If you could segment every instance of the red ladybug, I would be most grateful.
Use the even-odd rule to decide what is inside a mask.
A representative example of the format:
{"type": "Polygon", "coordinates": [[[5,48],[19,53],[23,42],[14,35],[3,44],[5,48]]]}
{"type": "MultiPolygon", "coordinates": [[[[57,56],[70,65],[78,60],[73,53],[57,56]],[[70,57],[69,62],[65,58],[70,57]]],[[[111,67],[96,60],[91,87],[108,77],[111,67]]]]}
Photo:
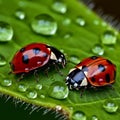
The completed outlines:
{"type": "Polygon", "coordinates": [[[116,66],[110,61],[102,57],[93,56],[85,59],[81,62],[74,67],[76,68],[71,69],[67,77],[66,78],[66,84],[68,85],[69,89],[74,89],[78,90],[83,87],[84,88],[88,87],[89,86],[96,87],[100,87],[110,85],[115,82],[116,72],[116,66]]]}
{"type": "Polygon", "coordinates": [[[19,50],[14,56],[11,62],[10,61],[11,70],[12,68],[12,73],[17,74],[22,74],[21,79],[22,77],[25,73],[29,73],[29,72],[34,70],[34,71],[38,69],[38,68],[42,68],[43,67],[47,68],[51,65],[53,64],[57,67],[58,64],[62,65],[62,67],[64,67],[66,63],[66,60],[64,54],[62,53],[57,49],[51,46],[41,43],[31,43],[33,44],[29,44],[19,50]]]}

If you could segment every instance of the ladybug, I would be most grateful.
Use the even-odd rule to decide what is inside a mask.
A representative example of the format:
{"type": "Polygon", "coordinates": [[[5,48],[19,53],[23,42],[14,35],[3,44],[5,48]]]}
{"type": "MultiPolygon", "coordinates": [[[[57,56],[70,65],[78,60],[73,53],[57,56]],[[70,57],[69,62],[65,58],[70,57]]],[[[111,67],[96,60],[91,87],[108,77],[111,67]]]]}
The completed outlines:
{"type": "Polygon", "coordinates": [[[93,88],[107,86],[111,85],[115,82],[116,72],[116,66],[109,60],[102,57],[94,56],[90,57],[85,59],[75,66],[75,68],[71,69],[69,73],[66,78],[66,83],[69,89],[74,89],[78,90],[82,88],[95,87],[93,88]]]}
{"type": "Polygon", "coordinates": [[[40,43],[31,43],[33,44],[29,44],[19,50],[14,56],[11,62],[10,61],[10,65],[12,70],[11,72],[14,74],[21,74],[21,78],[19,79],[22,79],[25,73],[30,73],[28,72],[34,71],[35,75],[37,70],[39,68],[43,68],[45,67],[46,69],[50,67],[50,65],[55,65],[58,69],[58,65],[62,65],[60,66],[65,67],[66,63],[66,60],[64,54],[62,53],[57,49],[53,47],[46,44],[40,43]]]}

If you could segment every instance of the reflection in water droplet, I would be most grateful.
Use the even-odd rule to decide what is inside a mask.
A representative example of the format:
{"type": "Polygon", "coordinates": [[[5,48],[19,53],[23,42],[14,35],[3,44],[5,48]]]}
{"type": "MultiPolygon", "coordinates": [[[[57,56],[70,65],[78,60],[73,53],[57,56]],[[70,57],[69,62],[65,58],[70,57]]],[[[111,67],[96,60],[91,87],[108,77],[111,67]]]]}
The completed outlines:
{"type": "Polygon", "coordinates": [[[21,92],[26,92],[27,88],[27,86],[23,84],[19,84],[21,85],[18,85],[18,90],[21,92]]]}
{"type": "Polygon", "coordinates": [[[117,111],[118,107],[118,106],[115,102],[111,100],[108,100],[104,102],[103,106],[104,110],[110,113],[113,113],[117,111]]]}
{"type": "Polygon", "coordinates": [[[40,84],[38,84],[35,86],[36,90],[41,90],[42,89],[42,85],[40,84]]]}
{"type": "Polygon", "coordinates": [[[6,23],[7,22],[0,21],[0,42],[6,42],[11,40],[13,36],[13,29],[10,24],[6,23]]]}
{"type": "Polygon", "coordinates": [[[0,66],[2,66],[6,65],[7,62],[6,61],[4,57],[5,56],[0,55],[0,66]]]}
{"type": "Polygon", "coordinates": [[[61,111],[62,109],[63,108],[59,105],[58,105],[55,107],[56,111],[61,111]]]}
{"type": "Polygon", "coordinates": [[[27,97],[31,99],[33,99],[37,98],[37,92],[35,91],[30,91],[27,93],[27,97]]]}
{"type": "Polygon", "coordinates": [[[7,79],[3,79],[5,80],[1,81],[1,85],[7,87],[11,86],[12,84],[12,80],[7,79]]]}
{"type": "Polygon", "coordinates": [[[102,46],[98,44],[97,44],[92,48],[92,52],[97,55],[103,55],[104,54],[104,50],[102,46]]]}
{"type": "Polygon", "coordinates": [[[62,2],[59,0],[55,0],[51,7],[52,7],[52,9],[56,12],[63,14],[65,14],[67,10],[67,8],[66,4],[62,2]]]}
{"type": "Polygon", "coordinates": [[[85,21],[83,17],[79,16],[76,18],[76,23],[80,26],[84,26],[86,22],[85,21]]]}
{"type": "Polygon", "coordinates": [[[94,114],[91,118],[91,120],[99,120],[97,116],[95,115],[94,114]]]}
{"type": "Polygon", "coordinates": [[[81,61],[80,60],[77,56],[73,55],[71,56],[70,57],[70,62],[77,64],[81,61]]]}
{"type": "Polygon", "coordinates": [[[64,24],[62,25],[69,25],[71,23],[71,19],[67,18],[65,18],[62,23],[64,24]]]}
{"type": "Polygon", "coordinates": [[[25,12],[22,10],[16,10],[15,15],[15,17],[19,19],[20,20],[24,20],[26,16],[25,12]]]}
{"type": "Polygon", "coordinates": [[[69,92],[68,87],[64,84],[60,82],[55,82],[51,84],[48,92],[49,96],[54,98],[57,99],[66,99],[68,96],[69,92]]]}
{"type": "Polygon", "coordinates": [[[31,28],[32,26],[33,31],[39,34],[46,35],[54,35],[56,33],[57,29],[57,22],[49,15],[45,14],[41,14],[37,16],[36,16],[31,23],[31,28]]]}
{"type": "Polygon", "coordinates": [[[73,112],[72,119],[75,120],[86,120],[87,118],[85,114],[86,113],[80,112],[82,111],[78,111],[74,113],[73,112]]]}
{"type": "Polygon", "coordinates": [[[116,44],[117,38],[114,32],[112,31],[108,31],[104,32],[101,36],[101,40],[103,44],[107,45],[111,45],[116,44]]]}

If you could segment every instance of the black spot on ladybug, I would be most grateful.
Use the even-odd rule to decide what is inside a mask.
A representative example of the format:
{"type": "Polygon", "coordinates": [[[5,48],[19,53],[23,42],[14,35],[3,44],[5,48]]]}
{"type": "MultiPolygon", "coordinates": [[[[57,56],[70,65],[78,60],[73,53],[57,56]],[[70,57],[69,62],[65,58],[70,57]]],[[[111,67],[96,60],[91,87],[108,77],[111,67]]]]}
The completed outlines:
{"type": "Polygon", "coordinates": [[[110,60],[106,60],[108,63],[112,65],[112,62],[110,60]]]}
{"type": "Polygon", "coordinates": [[[35,55],[39,54],[40,50],[39,48],[33,48],[33,52],[35,55]]]}
{"type": "Polygon", "coordinates": [[[29,59],[28,55],[23,55],[22,58],[22,62],[26,64],[28,64],[29,60],[29,59]]]}
{"type": "Polygon", "coordinates": [[[110,81],[110,75],[108,74],[105,75],[106,81],[108,84],[110,81]]]}
{"type": "Polygon", "coordinates": [[[104,73],[105,69],[104,65],[100,64],[99,63],[98,68],[102,73],[103,71],[104,73]]]}
{"type": "Polygon", "coordinates": [[[25,50],[25,48],[21,48],[20,51],[20,52],[24,52],[25,50]]]}
{"type": "Polygon", "coordinates": [[[94,60],[98,58],[97,56],[92,56],[91,59],[94,60]]]}
{"type": "Polygon", "coordinates": [[[88,71],[88,67],[86,66],[82,66],[82,71],[88,71]]]}
{"type": "Polygon", "coordinates": [[[91,79],[92,82],[95,82],[95,78],[93,76],[91,79]]]}

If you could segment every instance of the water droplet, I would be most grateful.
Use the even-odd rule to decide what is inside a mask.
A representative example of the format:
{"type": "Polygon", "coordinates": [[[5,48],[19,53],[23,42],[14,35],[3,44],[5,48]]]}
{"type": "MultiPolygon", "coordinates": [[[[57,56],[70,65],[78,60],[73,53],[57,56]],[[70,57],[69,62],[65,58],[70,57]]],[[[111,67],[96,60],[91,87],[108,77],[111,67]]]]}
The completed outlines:
{"type": "Polygon", "coordinates": [[[95,115],[94,114],[91,118],[91,120],[99,120],[97,116],[95,115]]]}
{"type": "Polygon", "coordinates": [[[62,25],[69,25],[71,23],[71,19],[67,18],[65,18],[62,23],[64,24],[62,25]]]}
{"type": "Polygon", "coordinates": [[[18,90],[21,92],[26,92],[27,88],[27,86],[23,84],[19,84],[21,85],[18,85],[18,90]]]}
{"type": "Polygon", "coordinates": [[[62,109],[63,108],[59,105],[58,105],[55,107],[56,111],[61,111],[62,109]]]}
{"type": "Polygon", "coordinates": [[[43,95],[39,95],[41,96],[39,97],[44,99],[45,97],[45,95],[41,94],[43,95]]]}
{"type": "Polygon", "coordinates": [[[80,26],[84,26],[86,22],[85,21],[83,17],[79,16],[76,18],[76,23],[80,26]]]}
{"type": "Polygon", "coordinates": [[[55,82],[51,84],[49,89],[49,93],[48,93],[50,97],[52,97],[56,99],[66,99],[68,96],[69,92],[68,87],[64,84],[60,82],[55,82]]]}
{"type": "Polygon", "coordinates": [[[2,85],[7,87],[12,85],[12,80],[8,79],[3,79],[5,80],[1,81],[1,85],[2,85]]]}
{"type": "Polygon", "coordinates": [[[66,4],[62,2],[59,0],[55,0],[53,4],[52,5],[52,9],[56,12],[63,14],[65,14],[67,10],[67,8],[66,4]]]}
{"type": "Polygon", "coordinates": [[[24,20],[26,16],[25,12],[22,10],[16,10],[15,15],[15,17],[19,19],[20,20],[24,20]]]}
{"type": "Polygon", "coordinates": [[[101,24],[104,28],[105,27],[107,26],[107,23],[103,21],[101,24]]]}
{"type": "Polygon", "coordinates": [[[71,33],[67,33],[64,35],[64,39],[68,39],[73,35],[71,33]]]}
{"type": "Polygon", "coordinates": [[[86,120],[87,118],[85,114],[85,113],[82,112],[82,111],[78,111],[74,113],[73,112],[72,119],[75,120],[86,120]]]}
{"type": "Polygon", "coordinates": [[[99,25],[100,21],[99,23],[99,20],[95,20],[93,21],[94,25],[99,25]]]}
{"type": "Polygon", "coordinates": [[[103,107],[105,110],[106,111],[110,113],[113,113],[117,111],[118,107],[118,106],[114,101],[110,100],[106,100],[103,105],[103,107]]]}
{"type": "Polygon", "coordinates": [[[6,42],[11,40],[13,36],[13,29],[10,24],[6,23],[7,22],[0,21],[0,42],[6,42]]]}
{"type": "Polygon", "coordinates": [[[27,97],[31,99],[33,99],[37,98],[37,92],[35,91],[30,91],[27,93],[27,97]]]}
{"type": "Polygon", "coordinates": [[[81,61],[80,60],[77,56],[73,55],[71,56],[70,57],[70,61],[73,63],[77,64],[81,61]]]}
{"type": "Polygon", "coordinates": [[[36,16],[32,22],[31,21],[31,26],[34,32],[39,33],[37,34],[48,35],[54,35],[56,33],[57,29],[57,22],[53,19],[54,18],[49,15],[45,14],[41,14],[37,16],[36,16]]]}
{"type": "Polygon", "coordinates": [[[117,38],[114,32],[112,31],[107,31],[102,34],[104,35],[101,35],[101,40],[103,44],[107,45],[111,45],[116,44],[117,38]]]}
{"type": "Polygon", "coordinates": [[[103,55],[104,54],[104,50],[102,46],[98,44],[97,44],[92,48],[92,52],[97,55],[103,55]]]}
{"type": "Polygon", "coordinates": [[[4,57],[5,56],[0,55],[0,66],[2,66],[6,65],[7,62],[6,61],[4,57]]]}
{"type": "Polygon", "coordinates": [[[42,89],[42,85],[40,84],[38,84],[35,86],[36,90],[41,90],[42,89]]]}

